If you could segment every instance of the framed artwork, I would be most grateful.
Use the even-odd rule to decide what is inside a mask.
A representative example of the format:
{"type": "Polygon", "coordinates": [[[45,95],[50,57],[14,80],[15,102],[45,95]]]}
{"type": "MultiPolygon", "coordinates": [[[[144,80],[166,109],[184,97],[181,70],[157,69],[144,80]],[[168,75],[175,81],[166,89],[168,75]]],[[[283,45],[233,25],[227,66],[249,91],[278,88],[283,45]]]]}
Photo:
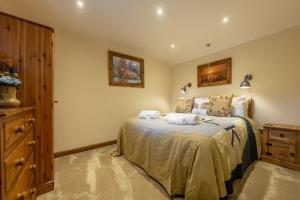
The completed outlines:
{"type": "Polygon", "coordinates": [[[197,71],[198,83],[198,87],[214,86],[217,85],[231,84],[232,80],[232,69],[231,65],[232,63],[232,59],[230,58],[219,60],[211,63],[200,65],[198,66],[197,71]]]}
{"type": "Polygon", "coordinates": [[[144,88],[144,61],[143,59],[127,55],[111,51],[108,51],[109,75],[109,85],[113,86],[117,86],[132,87],[144,88]]]}

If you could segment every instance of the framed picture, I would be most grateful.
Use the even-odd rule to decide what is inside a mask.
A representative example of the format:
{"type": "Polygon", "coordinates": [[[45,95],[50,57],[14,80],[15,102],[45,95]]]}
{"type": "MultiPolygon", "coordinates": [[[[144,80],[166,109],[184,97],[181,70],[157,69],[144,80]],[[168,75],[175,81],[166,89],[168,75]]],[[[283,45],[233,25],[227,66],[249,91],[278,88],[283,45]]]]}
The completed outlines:
{"type": "Polygon", "coordinates": [[[109,85],[114,86],[135,87],[144,88],[144,61],[143,59],[111,51],[108,51],[109,75],[109,85]]]}
{"type": "Polygon", "coordinates": [[[198,82],[198,87],[213,86],[218,85],[231,84],[232,80],[232,70],[231,68],[232,60],[231,58],[227,58],[207,64],[199,65],[197,70],[198,82]]]}

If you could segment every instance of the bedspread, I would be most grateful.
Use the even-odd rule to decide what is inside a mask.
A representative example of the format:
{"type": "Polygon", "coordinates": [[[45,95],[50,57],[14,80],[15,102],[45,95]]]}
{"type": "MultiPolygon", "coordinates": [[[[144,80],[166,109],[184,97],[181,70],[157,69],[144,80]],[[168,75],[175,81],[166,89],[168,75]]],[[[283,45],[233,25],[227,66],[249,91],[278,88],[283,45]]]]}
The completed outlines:
{"type": "Polygon", "coordinates": [[[213,123],[209,123],[203,122],[198,125],[176,125],[168,124],[163,118],[150,120],[134,118],[127,120],[120,129],[118,137],[117,149],[114,153],[115,156],[122,155],[127,159],[145,170],[147,174],[160,183],[166,190],[170,196],[175,195],[185,195],[185,200],[216,200],[222,198],[226,198],[228,193],[228,188],[226,184],[232,180],[232,174],[238,167],[242,165],[245,152],[250,153],[244,149],[249,138],[249,125],[252,126],[254,140],[256,141],[257,155],[260,156],[260,138],[258,130],[253,121],[235,117],[229,118],[213,117],[213,123]]]}

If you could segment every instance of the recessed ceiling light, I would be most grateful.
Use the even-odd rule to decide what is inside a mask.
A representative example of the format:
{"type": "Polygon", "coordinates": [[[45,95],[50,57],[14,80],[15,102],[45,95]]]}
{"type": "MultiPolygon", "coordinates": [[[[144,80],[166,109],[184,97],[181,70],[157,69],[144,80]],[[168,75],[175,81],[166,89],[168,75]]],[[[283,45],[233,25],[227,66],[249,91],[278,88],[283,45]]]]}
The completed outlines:
{"type": "Polygon", "coordinates": [[[80,0],[78,0],[77,3],[78,7],[82,7],[80,8],[84,7],[84,2],[80,0]]]}
{"type": "Polygon", "coordinates": [[[161,8],[157,8],[157,15],[162,16],[163,14],[163,9],[161,8]]]}
{"type": "Polygon", "coordinates": [[[175,48],[175,44],[171,44],[171,48],[175,48]]]}
{"type": "Polygon", "coordinates": [[[227,23],[229,20],[229,18],[228,17],[224,17],[222,21],[223,23],[227,23]]]}

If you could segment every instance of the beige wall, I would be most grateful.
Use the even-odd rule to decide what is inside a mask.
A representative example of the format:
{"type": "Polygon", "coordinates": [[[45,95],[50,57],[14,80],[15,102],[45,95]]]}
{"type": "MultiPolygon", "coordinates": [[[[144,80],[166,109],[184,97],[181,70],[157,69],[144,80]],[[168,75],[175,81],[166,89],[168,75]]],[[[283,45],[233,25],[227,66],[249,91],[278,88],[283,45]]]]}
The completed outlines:
{"type": "Polygon", "coordinates": [[[172,67],[172,91],[171,104],[173,110],[179,95],[179,89],[186,83],[190,82],[194,85],[188,92],[187,96],[202,96],[224,94],[234,93],[236,95],[251,95],[255,102],[254,118],[261,124],[267,122],[285,123],[290,124],[300,125],[300,26],[295,28],[241,45],[212,55],[187,62],[172,67]],[[231,85],[205,87],[201,88],[197,88],[197,65],[225,58],[232,57],[233,61],[233,80],[231,85]],[[251,90],[240,89],[239,85],[246,73],[251,73],[254,77],[251,90]]]}
{"type": "Polygon", "coordinates": [[[55,152],[61,151],[116,139],[119,126],[128,118],[134,116],[142,109],[156,109],[165,112],[169,111],[170,107],[170,69],[168,66],[147,58],[134,52],[105,43],[101,44],[79,36],[64,31],[56,30],[54,85],[54,97],[59,103],[55,104],[54,113],[54,128],[55,152]],[[108,86],[108,77],[107,50],[110,49],[136,56],[142,56],[145,60],[145,89],[135,88],[113,87],[108,86]]]}
{"type": "Polygon", "coordinates": [[[237,95],[252,95],[255,101],[255,120],[261,124],[267,122],[286,123],[300,125],[300,26],[292,29],[233,48],[211,55],[174,66],[170,68],[164,64],[145,57],[141,54],[106,43],[99,43],[77,35],[56,29],[56,42],[54,84],[54,97],[59,103],[55,104],[54,113],[55,148],[56,152],[116,139],[118,128],[127,118],[134,116],[142,109],[155,109],[165,112],[169,111],[170,102],[173,110],[179,95],[179,89],[188,82],[192,82],[193,86],[188,92],[188,96],[204,96],[212,94],[222,94],[233,93],[237,95]],[[108,86],[107,53],[109,49],[145,58],[145,89],[133,88],[112,87],[108,86]],[[231,85],[197,88],[197,65],[227,57],[233,57],[233,81],[231,85]],[[246,73],[251,73],[254,77],[251,90],[243,90],[238,87],[246,73]]]}

